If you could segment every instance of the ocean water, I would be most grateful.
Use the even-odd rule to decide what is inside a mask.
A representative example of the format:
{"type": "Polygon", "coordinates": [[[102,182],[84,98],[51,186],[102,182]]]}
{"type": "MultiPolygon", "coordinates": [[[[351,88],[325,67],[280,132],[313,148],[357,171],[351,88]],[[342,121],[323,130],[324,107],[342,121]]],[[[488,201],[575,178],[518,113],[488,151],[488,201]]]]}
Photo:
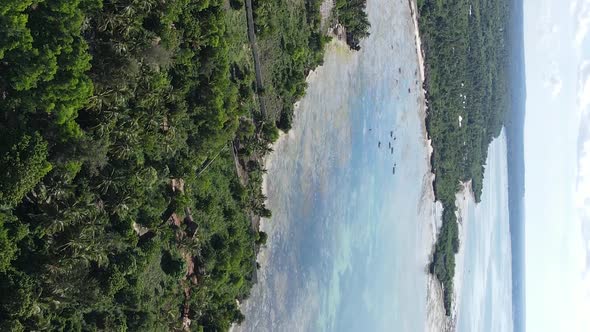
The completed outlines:
{"type": "Polygon", "coordinates": [[[504,132],[490,144],[484,177],[484,184],[481,202],[477,205],[471,197],[467,197],[463,214],[462,227],[464,234],[461,250],[464,252],[462,268],[463,281],[461,286],[458,290],[458,318],[457,331],[462,332],[478,331],[485,332],[509,332],[513,331],[512,292],[512,269],[511,244],[508,201],[508,181],[507,148],[506,137],[504,132]]]}
{"type": "Polygon", "coordinates": [[[236,330],[253,331],[424,331],[426,327],[426,274],[432,239],[431,227],[435,213],[431,195],[428,152],[423,125],[423,103],[413,25],[408,0],[368,0],[367,9],[372,27],[370,37],[363,42],[361,52],[352,52],[340,42],[333,42],[328,46],[324,65],[310,75],[307,93],[298,105],[293,129],[279,140],[267,163],[266,192],[273,217],[261,225],[269,235],[268,246],[260,253],[258,281],[250,297],[242,306],[247,320],[236,330]]]}

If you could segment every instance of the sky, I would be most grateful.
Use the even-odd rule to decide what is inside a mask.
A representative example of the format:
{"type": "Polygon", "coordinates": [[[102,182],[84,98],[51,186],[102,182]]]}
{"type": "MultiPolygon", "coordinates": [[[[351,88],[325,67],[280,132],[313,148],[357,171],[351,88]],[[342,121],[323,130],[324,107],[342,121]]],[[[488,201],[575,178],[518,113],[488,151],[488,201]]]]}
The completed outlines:
{"type": "Polygon", "coordinates": [[[524,0],[524,30],[527,98],[525,129],[525,189],[526,233],[526,301],[528,331],[590,331],[590,0],[524,0]]]}

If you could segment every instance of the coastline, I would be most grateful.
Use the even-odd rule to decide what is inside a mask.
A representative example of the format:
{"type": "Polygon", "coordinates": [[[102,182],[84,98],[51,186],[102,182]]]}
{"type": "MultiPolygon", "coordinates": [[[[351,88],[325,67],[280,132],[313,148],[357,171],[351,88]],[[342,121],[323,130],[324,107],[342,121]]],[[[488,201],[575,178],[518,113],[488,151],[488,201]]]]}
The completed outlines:
{"type": "MultiPolygon", "coordinates": [[[[428,243],[423,244],[430,254],[426,257],[424,273],[426,274],[426,319],[424,331],[437,331],[445,332],[454,330],[456,315],[456,300],[454,304],[452,317],[446,316],[443,303],[443,291],[441,283],[433,275],[428,272],[428,267],[437,237],[438,231],[442,222],[442,204],[435,200],[433,184],[436,175],[432,172],[431,160],[433,149],[426,127],[427,99],[427,92],[423,85],[426,79],[425,57],[419,30],[416,0],[407,0],[415,32],[414,36],[420,79],[422,83],[422,93],[419,97],[420,101],[420,106],[418,110],[421,121],[421,133],[427,153],[424,157],[428,166],[423,178],[422,197],[418,213],[422,215],[428,235],[428,243]]],[[[287,133],[280,131],[279,137],[271,146],[273,151],[264,156],[264,166],[267,170],[273,165],[276,155],[280,153],[284,145],[295,138],[296,130],[291,130],[287,133]]],[[[349,49],[344,40],[331,31],[332,41],[326,45],[326,49],[333,47],[349,49]]],[[[258,254],[258,261],[262,267],[258,272],[264,276],[268,258],[267,250],[261,249],[258,254]]],[[[457,203],[466,201],[467,195],[473,195],[467,186],[457,194],[457,203]]],[[[260,230],[267,232],[274,226],[269,224],[267,219],[261,218],[259,226],[260,230]]],[[[268,174],[264,174],[262,182],[262,193],[268,198],[268,174]]],[[[309,72],[306,78],[307,83],[314,79],[320,66],[309,72]]],[[[298,101],[294,106],[294,117],[296,118],[300,112],[298,101]]],[[[461,228],[459,241],[463,241],[464,233],[461,228]]],[[[453,299],[457,297],[456,286],[453,292],[453,299]]],[[[462,213],[465,209],[458,208],[458,213],[462,213]]],[[[456,272],[455,279],[462,279],[456,272]]]]}
{"type": "MultiPolygon", "coordinates": [[[[257,271],[258,284],[273,277],[271,265],[277,262],[272,249],[281,244],[287,235],[283,233],[284,220],[278,220],[270,200],[277,195],[269,185],[272,180],[270,172],[264,172],[262,176],[261,192],[266,198],[264,204],[272,208],[273,214],[272,218],[260,218],[258,229],[268,234],[267,244],[261,248],[257,254],[257,262],[260,266],[257,271]]],[[[293,123],[297,123],[286,133],[279,129],[279,138],[269,145],[271,150],[262,159],[263,168],[268,170],[278,167],[284,167],[281,157],[294,144],[298,144],[303,134],[301,123],[304,111],[299,100],[294,105],[293,123]]],[[[332,40],[325,45],[326,53],[331,52],[345,53],[349,56],[354,55],[354,51],[350,50],[345,41],[331,32],[332,40]]],[[[310,84],[317,80],[321,71],[325,71],[325,63],[309,71],[306,77],[306,83],[310,84]]],[[[240,303],[241,309],[248,308],[248,302],[252,300],[253,296],[259,296],[258,300],[265,299],[267,295],[262,295],[260,290],[254,287],[249,297],[240,303]]],[[[274,324],[278,312],[288,311],[285,307],[279,308],[265,307],[263,302],[259,303],[253,302],[257,305],[262,305],[265,311],[272,312],[270,321],[274,324]]],[[[287,287],[285,278],[281,278],[278,284],[272,284],[282,296],[286,296],[284,291],[287,287]]],[[[233,332],[248,331],[242,325],[233,324],[229,331],[233,332]]],[[[256,321],[252,324],[258,328],[265,324],[261,321],[256,321]]],[[[244,312],[249,318],[248,312],[244,312]]],[[[302,312],[297,310],[298,315],[302,312]]]]}
{"type": "MultiPolygon", "coordinates": [[[[475,202],[475,198],[470,180],[461,184],[461,190],[456,195],[456,204],[457,208],[456,213],[458,225],[459,240],[461,244],[464,244],[466,239],[467,230],[469,226],[467,223],[468,219],[468,208],[469,204],[475,202]]],[[[453,281],[453,298],[452,313],[449,320],[451,329],[453,332],[456,328],[458,313],[458,305],[461,301],[461,292],[458,290],[462,289],[464,273],[465,251],[465,245],[460,245],[458,253],[455,256],[455,271],[453,281]]]]}
{"type": "Polygon", "coordinates": [[[414,25],[415,33],[415,40],[419,65],[420,72],[420,76],[422,83],[424,83],[425,77],[425,64],[424,60],[425,56],[422,47],[421,36],[420,38],[418,19],[417,12],[418,12],[416,0],[408,0],[409,7],[414,25]]]}
{"type": "MultiPolygon", "coordinates": [[[[273,163],[275,155],[281,150],[281,146],[285,144],[288,139],[295,139],[297,130],[290,129],[287,133],[279,129],[279,136],[277,140],[270,144],[271,152],[266,154],[263,159],[263,165],[265,169],[269,169],[273,163]]],[[[326,51],[330,48],[340,49],[346,52],[352,52],[346,43],[345,39],[341,38],[333,32],[329,32],[332,39],[325,47],[326,51]]],[[[262,186],[261,190],[263,195],[267,197],[264,204],[268,204],[268,173],[264,173],[262,177],[262,186]]],[[[321,65],[311,70],[310,70],[306,77],[306,83],[309,84],[317,75],[318,70],[324,66],[321,65]]],[[[300,100],[294,103],[294,123],[300,112],[300,100]]],[[[259,228],[262,228],[268,218],[260,218],[259,228]]],[[[262,249],[259,254],[263,252],[262,249]]],[[[331,0],[326,0],[327,2],[331,0]]]]}
{"type": "MultiPolygon", "coordinates": [[[[422,121],[422,133],[427,150],[428,173],[424,178],[423,204],[427,202],[434,206],[430,218],[429,230],[431,234],[429,245],[431,254],[427,263],[430,263],[437,237],[438,231],[442,223],[442,204],[435,199],[433,184],[436,176],[432,171],[431,161],[433,149],[426,127],[426,115],[428,107],[426,98],[427,92],[424,86],[426,78],[425,56],[423,48],[419,29],[417,4],[416,0],[407,0],[410,10],[414,26],[416,51],[419,67],[420,78],[423,88],[423,96],[419,110],[422,121]]],[[[457,290],[460,286],[463,278],[462,274],[463,268],[464,248],[461,247],[456,257],[453,297],[453,308],[451,316],[446,316],[444,306],[442,285],[433,274],[426,270],[427,276],[427,320],[425,328],[426,331],[446,332],[455,330],[457,314],[457,306],[458,294],[457,290]]],[[[464,220],[468,196],[473,197],[471,190],[470,181],[463,184],[462,190],[456,194],[456,200],[458,207],[457,214],[459,221],[459,241],[463,242],[465,234],[461,220],[464,220]]]]}
{"type": "Polygon", "coordinates": [[[461,242],[455,258],[455,273],[453,279],[454,287],[452,295],[451,317],[453,330],[459,329],[469,331],[513,331],[512,298],[512,285],[510,264],[512,255],[509,219],[507,160],[507,142],[504,130],[501,135],[490,144],[484,178],[484,189],[481,201],[476,202],[470,181],[462,182],[460,190],[456,195],[456,214],[458,226],[458,236],[461,242]],[[489,319],[489,312],[493,312],[493,319],[489,319]]]}

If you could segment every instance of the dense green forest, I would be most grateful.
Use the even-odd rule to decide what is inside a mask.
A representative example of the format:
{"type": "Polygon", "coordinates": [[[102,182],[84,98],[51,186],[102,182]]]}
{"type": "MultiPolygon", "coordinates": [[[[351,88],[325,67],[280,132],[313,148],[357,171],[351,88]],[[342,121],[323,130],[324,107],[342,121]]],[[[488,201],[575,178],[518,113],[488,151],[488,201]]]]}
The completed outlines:
{"type": "Polygon", "coordinates": [[[323,62],[324,47],[329,38],[321,28],[321,17],[319,9],[322,0],[289,1],[281,0],[253,0],[254,19],[260,55],[263,90],[261,94],[262,101],[266,108],[266,116],[270,119],[276,120],[280,129],[287,131],[291,128],[293,119],[294,103],[303,96],[307,85],[306,77],[309,72],[323,62]]]}
{"type": "Polygon", "coordinates": [[[455,212],[455,195],[462,183],[471,180],[471,186],[477,202],[480,198],[488,145],[500,133],[508,106],[508,83],[507,30],[509,1],[459,0],[419,0],[419,26],[426,58],[426,78],[425,85],[428,95],[427,129],[434,149],[431,162],[436,177],[434,184],[436,197],[444,206],[443,222],[434,251],[431,270],[444,286],[444,304],[448,315],[451,308],[455,259],[459,246],[457,218],[455,212]]]}
{"type": "Polygon", "coordinates": [[[321,63],[327,36],[320,25],[319,0],[253,0],[256,31],[262,58],[263,91],[256,91],[254,64],[247,33],[246,10],[240,0],[5,0],[0,7],[0,168],[4,171],[0,187],[0,331],[58,330],[147,331],[178,330],[219,331],[244,318],[236,302],[247,297],[256,277],[256,253],[267,237],[257,229],[256,219],[271,216],[262,193],[263,158],[278,135],[277,125],[287,131],[291,126],[294,102],[304,94],[306,73],[321,63]]]}
{"type": "Polygon", "coordinates": [[[370,25],[367,14],[365,10],[366,6],[366,0],[335,0],[335,8],[333,12],[336,22],[340,23],[345,28],[347,44],[354,50],[360,50],[360,46],[359,44],[361,40],[369,35],[369,31],[370,25]]]}
{"type": "Polygon", "coordinates": [[[329,34],[330,30],[335,24],[340,23],[344,25],[348,31],[347,40],[351,48],[358,50],[358,44],[361,39],[368,36],[369,22],[365,11],[366,0],[350,1],[336,1],[332,14],[332,20],[325,19],[323,25],[320,10],[321,0],[288,1],[282,0],[252,0],[255,29],[260,55],[262,80],[264,85],[261,98],[267,112],[266,116],[270,119],[276,120],[278,127],[282,130],[287,131],[291,128],[293,119],[294,103],[303,96],[307,85],[305,80],[308,73],[323,62],[324,47],[330,39],[329,34]]]}

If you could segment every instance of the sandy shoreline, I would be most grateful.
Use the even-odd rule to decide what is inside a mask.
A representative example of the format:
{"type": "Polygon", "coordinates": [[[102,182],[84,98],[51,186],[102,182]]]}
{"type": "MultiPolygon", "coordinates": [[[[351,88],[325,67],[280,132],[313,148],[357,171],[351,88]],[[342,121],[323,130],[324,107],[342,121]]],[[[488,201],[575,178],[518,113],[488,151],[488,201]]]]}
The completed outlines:
{"type": "Polygon", "coordinates": [[[458,224],[460,246],[458,252],[455,256],[455,272],[453,282],[454,287],[453,292],[452,322],[453,330],[454,330],[457,322],[458,306],[461,301],[461,292],[464,274],[465,248],[465,242],[468,226],[468,208],[470,203],[475,201],[474,195],[472,191],[471,180],[462,184],[462,188],[456,195],[456,203],[457,209],[456,213],[458,224]]]}
{"type": "MultiPolygon", "coordinates": [[[[443,303],[443,291],[440,283],[433,274],[429,274],[427,280],[427,312],[428,322],[427,331],[440,331],[444,332],[456,330],[458,311],[458,305],[461,300],[460,295],[463,282],[463,278],[465,251],[465,246],[461,245],[458,252],[455,256],[455,272],[453,280],[453,302],[451,310],[451,316],[446,316],[443,303]]],[[[466,224],[469,204],[474,200],[470,182],[462,183],[462,188],[456,195],[456,199],[457,209],[456,213],[458,221],[459,235],[460,243],[464,243],[468,225],[466,224]]],[[[440,214],[436,217],[440,220],[440,214]]]]}
{"type": "Polygon", "coordinates": [[[416,0],[408,0],[415,31],[415,40],[419,65],[421,82],[424,82],[425,78],[424,51],[423,53],[421,38],[419,33],[419,29],[417,13],[417,5],[416,0]]]}
{"type": "MultiPolygon", "coordinates": [[[[443,332],[455,330],[457,314],[457,305],[459,298],[457,290],[461,288],[463,277],[462,273],[463,269],[464,253],[462,246],[456,256],[453,297],[453,305],[451,317],[446,316],[444,307],[442,286],[435,276],[427,272],[427,320],[425,328],[426,331],[441,331],[443,332]]],[[[435,202],[435,198],[433,188],[433,183],[435,175],[431,172],[431,167],[430,162],[433,150],[426,128],[426,113],[427,109],[426,98],[426,90],[423,88],[423,96],[422,105],[420,109],[420,115],[423,120],[423,133],[424,139],[428,152],[429,175],[425,176],[423,196],[423,201],[430,202],[433,206],[431,214],[429,227],[431,243],[429,244],[433,252],[438,230],[442,222],[442,207],[440,202],[435,202]]],[[[420,35],[417,13],[417,5],[416,0],[408,0],[415,31],[415,37],[416,51],[419,67],[420,78],[423,85],[425,80],[425,58],[420,35]]],[[[465,183],[462,190],[456,195],[456,199],[458,208],[457,212],[459,221],[466,219],[468,196],[472,196],[470,183],[465,183]]],[[[459,237],[461,244],[464,240],[465,233],[462,225],[460,221],[459,228],[459,237]]]]}

